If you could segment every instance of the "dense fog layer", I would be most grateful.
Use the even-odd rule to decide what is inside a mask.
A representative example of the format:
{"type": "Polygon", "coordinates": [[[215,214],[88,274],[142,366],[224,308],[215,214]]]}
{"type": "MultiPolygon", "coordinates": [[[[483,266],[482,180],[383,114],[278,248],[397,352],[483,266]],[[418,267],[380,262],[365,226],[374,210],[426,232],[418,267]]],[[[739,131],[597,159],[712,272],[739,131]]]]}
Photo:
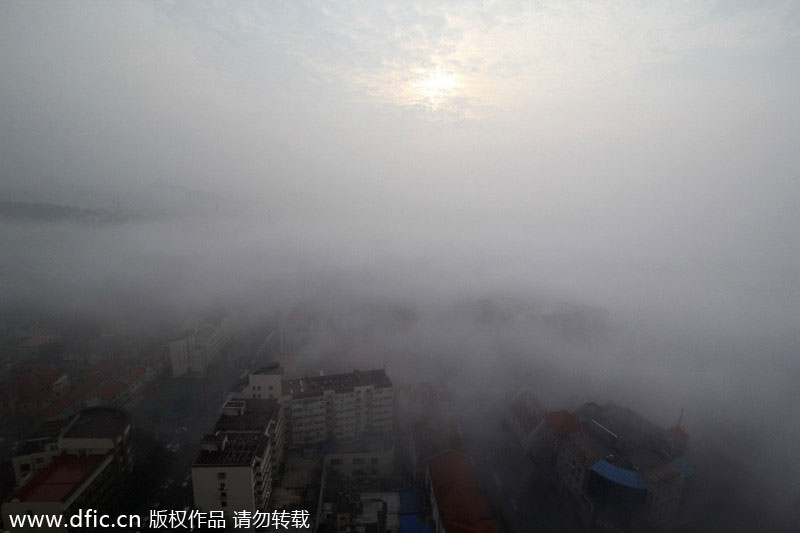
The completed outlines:
{"type": "Polygon", "coordinates": [[[231,7],[135,2],[116,4],[4,2],[0,7],[0,297],[4,309],[37,309],[101,320],[111,330],[138,324],[174,323],[216,305],[264,315],[295,308],[314,309],[365,342],[360,348],[376,366],[386,364],[400,379],[427,374],[464,390],[509,391],[532,386],[548,405],[573,408],[590,399],[632,405],[663,426],[674,423],[681,411],[700,460],[716,468],[723,509],[753,517],[764,511],[784,526],[797,519],[800,375],[800,249],[798,245],[799,9],[783,2],[689,2],[670,7],[626,2],[516,5],[390,3],[380,7],[243,4],[231,7]],[[379,320],[375,309],[389,308],[409,316],[405,329],[379,320]],[[500,320],[481,320],[481,301],[515,310],[500,320]]]}

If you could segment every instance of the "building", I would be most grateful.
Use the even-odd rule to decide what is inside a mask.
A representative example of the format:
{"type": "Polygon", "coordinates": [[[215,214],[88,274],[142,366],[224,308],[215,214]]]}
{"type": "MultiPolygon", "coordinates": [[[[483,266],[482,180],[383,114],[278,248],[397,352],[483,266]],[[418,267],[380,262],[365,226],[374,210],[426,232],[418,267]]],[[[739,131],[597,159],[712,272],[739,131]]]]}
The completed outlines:
{"type": "Polygon", "coordinates": [[[685,486],[695,471],[684,455],[688,442],[688,436],[679,426],[668,430],[660,428],[633,411],[610,403],[604,406],[591,402],[584,405],[573,414],[562,411],[547,414],[536,434],[540,456],[553,456],[560,482],[578,503],[585,522],[590,526],[627,531],[664,530],[673,528],[679,523],[681,507],[685,502],[685,486]]]}
{"type": "Polygon", "coordinates": [[[244,399],[276,399],[282,397],[282,370],[279,363],[274,362],[258,370],[249,373],[247,385],[235,394],[237,398],[244,399]]]}
{"type": "Polygon", "coordinates": [[[531,391],[527,389],[523,389],[512,398],[508,405],[506,416],[506,420],[511,428],[517,436],[519,442],[527,454],[531,454],[533,451],[534,433],[542,422],[544,413],[531,391]]]}
{"type": "Polygon", "coordinates": [[[292,446],[308,446],[330,441],[345,443],[355,441],[368,436],[390,433],[394,427],[394,387],[383,369],[322,376],[310,376],[282,381],[282,395],[290,399],[290,433],[292,446]]]}
{"type": "Polygon", "coordinates": [[[468,456],[452,450],[446,450],[428,460],[426,481],[430,491],[430,500],[431,512],[437,533],[466,531],[478,533],[499,533],[500,529],[498,524],[493,518],[487,503],[477,484],[472,463],[468,456]]]}
{"type": "Polygon", "coordinates": [[[124,364],[120,361],[104,361],[97,364],[88,366],[83,369],[84,378],[65,394],[56,399],[42,411],[41,416],[43,420],[58,420],[72,417],[87,405],[87,401],[93,397],[95,393],[110,383],[122,368],[124,364]]]}
{"type": "Polygon", "coordinates": [[[111,407],[86,408],[61,427],[56,423],[42,426],[33,439],[22,447],[23,454],[13,459],[15,475],[20,474],[20,484],[2,505],[4,524],[9,525],[9,515],[32,514],[54,514],[69,515],[80,509],[99,509],[108,503],[115,487],[130,474],[132,467],[132,453],[130,445],[130,418],[125,411],[111,407]]]}
{"type": "Polygon", "coordinates": [[[308,342],[313,327],[314,321],[310,316],[300,312],[291,312],[286,314],[281,318],[279,332],[279,346],[282,354],[293,354],[299,348],[308,342]]]}
{"type": "Polygon", "coordinates": [[[59,438],[71,420],[59,420],[42,423],[30,438],[16,451],[12,461],[16,487],[22,486],[36,474],[42,470],[62,452],[58,445],[59,438]]]}
{"type": "Polygon", "coordinates": [[[0,415],[27,414],[37,414],[52,402],[66,393],[70,387],[70,380],[66,374],[47,365],[37,365],[23,374],[9,378],[0,385],[0,415]]]}
{"type": "Polygon", "coordinates": [[[224,405],[223,412],[212,431],[202,439],[201,448],[192,465],[192,474],[194,503],[197,508],[204,511],[224,511],[228,512],[246,510],[252,512],[266,509],[271,496],[273,470],[279,463],[283,445],[283,410],[276,399],[231,399],[224,405]]]}
{"type": "Polygon", "coordinates": [[[215,320],[206,322],[197,328],[188,330],[182,337],[168,344],[173,378],[188,374],[204,375],[208,369],[219,357],[224,347],[231,339],[235,331],[234,320],[229,317],[222,317],[215,320]]]}
{"type": "Polygon", "coordinates": [[[344,479],[385,479],[391,476],[395,470],[395,446],[392,439],[375,439],[353,445],[333,446],[325,451],[323,460],[325,473],[335,472],[344,479]]]}
{"type": "Polygon", "coordinates": [[[124,405],[140,397],[143,391],[166,373],[167,351],[158,350],[141,359],[119,378],[112,381],[100,389],[87,401],[87,405],[124,405]]]}

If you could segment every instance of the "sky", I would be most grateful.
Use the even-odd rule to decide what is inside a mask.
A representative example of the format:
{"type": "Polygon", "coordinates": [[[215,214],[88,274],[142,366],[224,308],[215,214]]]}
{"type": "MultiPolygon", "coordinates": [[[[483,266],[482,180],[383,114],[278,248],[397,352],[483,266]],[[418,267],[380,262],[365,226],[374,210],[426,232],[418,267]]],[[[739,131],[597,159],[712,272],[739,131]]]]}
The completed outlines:
{"type": "MultiPolygon", "coordinates": [[[[573,366],[597,372],[580,378],[637,384],[628,399],[673,413],[675,390],[724,409],[734,404],[785,442],[800,442],[798,424],[768,424],[767,410],[788,421],[793,412],[798,353],[800,305],[800,176],[800,3],[777,1],[574,1],[522,2],[480,1],[440,2],[144,2],[0,2],[0,201],[42,202],[119,212],[131,217],[127,223],[102,226],[17,224],[0,219],[0,302],[108,310],[126,305],[143,316],[161,306],[201,306],[225,300],[258,305],[279,294],[283,305],[349,291],[379,299],[432,302],[491,296],[571,302],[602,309],[627,331],[602,349],[571,348],[561,355],[573,366]]],[[[444,353],[455,345],[432,338],[447,330],[466,351],[472,343],[463,325],[434,325],[428,343],[444,353]]],[[[794,452],[788,447],[769,451],[778,459],[794,452]]],[[[523,352],[530,339],[524,335],[513,349],[523,352]]]]}
{"type": "Polygon", "coordinates": [[[798,313],[800,261],[796,241],[798,186],[800,8],[794,2],[381,2],[377,3],[233,2],[3,2],[0,8],[0,157],[7,190],[24,190],[31,199],[76,204],[75,191],[87,207],[108,207],[155,180],[224,197],[275,226],[285,223],[283,237],[337,250],[321,261],[367,270],[384,263],[431,270],[441,280],[459,279],[466,285],[496,281],[506,289],[525,284],[602,304],[613,302],[634,313],[660,302],[669,310],[681,305],[696,319],[710,320],[724,310],[723,322],[770,324],[798,313]]]}

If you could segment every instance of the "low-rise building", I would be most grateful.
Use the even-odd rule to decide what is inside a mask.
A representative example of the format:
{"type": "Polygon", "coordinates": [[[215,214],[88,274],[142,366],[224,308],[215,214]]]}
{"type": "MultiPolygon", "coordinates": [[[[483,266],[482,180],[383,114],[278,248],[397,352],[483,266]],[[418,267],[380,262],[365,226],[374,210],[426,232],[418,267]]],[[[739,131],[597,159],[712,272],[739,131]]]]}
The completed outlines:
{"type": "Polygon", "coordinates": [[[62,453],[58,446],[58,440],[66,426],[71,422],[69,419],[42,423],[30,438],[16,451],[12,461],[15,479],[15,486],[19,487],[23,485],[35,475],[46,467],[53,460],[62,453]]]}
{"type": "Polygon", "coordinates": [[[559,481],[578,503],[585,522],[593,527],[627,530],[653,530],[674,528],[679,522],[679,510],[684,501],[686,481],[694,474],[694,469],[684,455],[688,437],[679,426],[670,430],[660,428],[633,411],[610,403],[604,406],[591,402],[584,405],[573,414],[563,411],[547,414],[535,434],[540,457],[554,458],[559,481]]]}
{"type": "Polygon", "coordinates": [[[464,531],[479,533],[500,533],[500,527],[494,519],[476,480],[471,459],[464,454],[451,450],[446,450],[428,460],[427,475],[427,484],[430,490],[430,498],[431,512],[437,533],[464,531]]]}
{"type": "Polygon", "coordinates": [[[67,375],[53,367],[45,365],[38,365],[21,374],[11,377],[0,384],[0,415],[27,414],[36,415],[54,401],[65,394],[70,389],[70,381],[67,375]]]}
{"type": "Polygon", "coordinates": [[[145,389],[165,374],[167,358],[166,350],[157,350],[151,354],[141,359],[119,378],[112,381],[95,392],[91,399],[87,399],[87,405],[125,405],[139,398],[145,389]]]}
{"type": "Polygon", "coordinates": [[[234,319],[230,317],[222,317],[215,320],[206,322],[200,326],[189,330],[180,338],[168,343],[173,378],[188,374],[204,375],[208,369],[219,357],[224,347],[231,339],[235,330],[234,319]]]}
{"type": "Polygon", "coordinates": [[[10,515],[31,515],[54,514],[67,516],[80,509],[92,508],[97,510],[107,503],[113,488],[130,474],[132,467],[132,453],[130,445],[130,418],[125,411],[111,407],[86,408],[62,427],[55,424],[44,426],[38,434],[41,452],[32,448],[36,441],[27,443],[22,449],[27,453],[14,459],[15,474],[20,473],[20,484],[2,505],[4,524],[8,527],[10,523],[10,515]]]}

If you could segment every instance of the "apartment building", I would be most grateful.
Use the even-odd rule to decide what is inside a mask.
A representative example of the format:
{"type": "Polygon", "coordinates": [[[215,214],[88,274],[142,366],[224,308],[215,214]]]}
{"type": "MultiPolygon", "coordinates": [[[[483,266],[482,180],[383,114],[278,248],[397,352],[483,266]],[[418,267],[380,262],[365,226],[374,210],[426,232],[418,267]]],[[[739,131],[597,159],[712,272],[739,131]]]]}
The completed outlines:
{"type": "Polygon", "coordinates": [[[45,425],[21,448],[23,453],[13,459],[15,475],[18,479],[18,486],[2,506],[4,524],[9,525],[9,515],[71,514],[79,509],[103,507],[113,493],[113,489],[132,471],[132,454],[130,444],[130,419],[125,411],[111,407],[86,408],[65,424],[60,426],[56,423],[45,425]]]}
{"type": "Polygon", "coordinates": [[[234,395],[240,399],[279,399],[282,395],[282,370],[279,363],[274,362],[262,368],[251,372],[247,376],[248,383],[234,395]]]}
{"type": "Polygon", "coordinates": [[[168,344],[173,377],[178,377],[187,374],[205,374],[211,364],[215,362],[221,354],[224,347],[232,337],[235,329],[233,317],[223,317],[212,321],[207,321],[198,327],[189,329],[184,336],[173,341],[168,344]]]}
{"type": "Polygon", "coordinates": [[[204,511],[223,511],[228,512],[246,510],[252,512],[265,509],[269,502],[272,489],[272,476],[282,454],[284,425],[281,405],[274,399],[231,399],[223,406],[223,412],[212,431],[203,438],[200,450],[192,465],[192,474],[194,503],[197,508],[204,511]]]}
{"type": "Polygon", "coordinates": [[[291,444],[295,446],[306,446],[331,441],[347,443],[372,435],[390,433],[394,426],[394,388],[385,371],[384,369],[322,376],[307,376],[282,381],[282,395],[290,399],[289,409],[291,444]]]}
{"type": "Polygon", "coordinates": [[[19,487],[23,485],[55,459],[62,451],[58,445],[58,439],[72,420],[67,419],[42,423],[34,433],[15,453],[12,463],[15,479],[15,486],[19,487]]]}

